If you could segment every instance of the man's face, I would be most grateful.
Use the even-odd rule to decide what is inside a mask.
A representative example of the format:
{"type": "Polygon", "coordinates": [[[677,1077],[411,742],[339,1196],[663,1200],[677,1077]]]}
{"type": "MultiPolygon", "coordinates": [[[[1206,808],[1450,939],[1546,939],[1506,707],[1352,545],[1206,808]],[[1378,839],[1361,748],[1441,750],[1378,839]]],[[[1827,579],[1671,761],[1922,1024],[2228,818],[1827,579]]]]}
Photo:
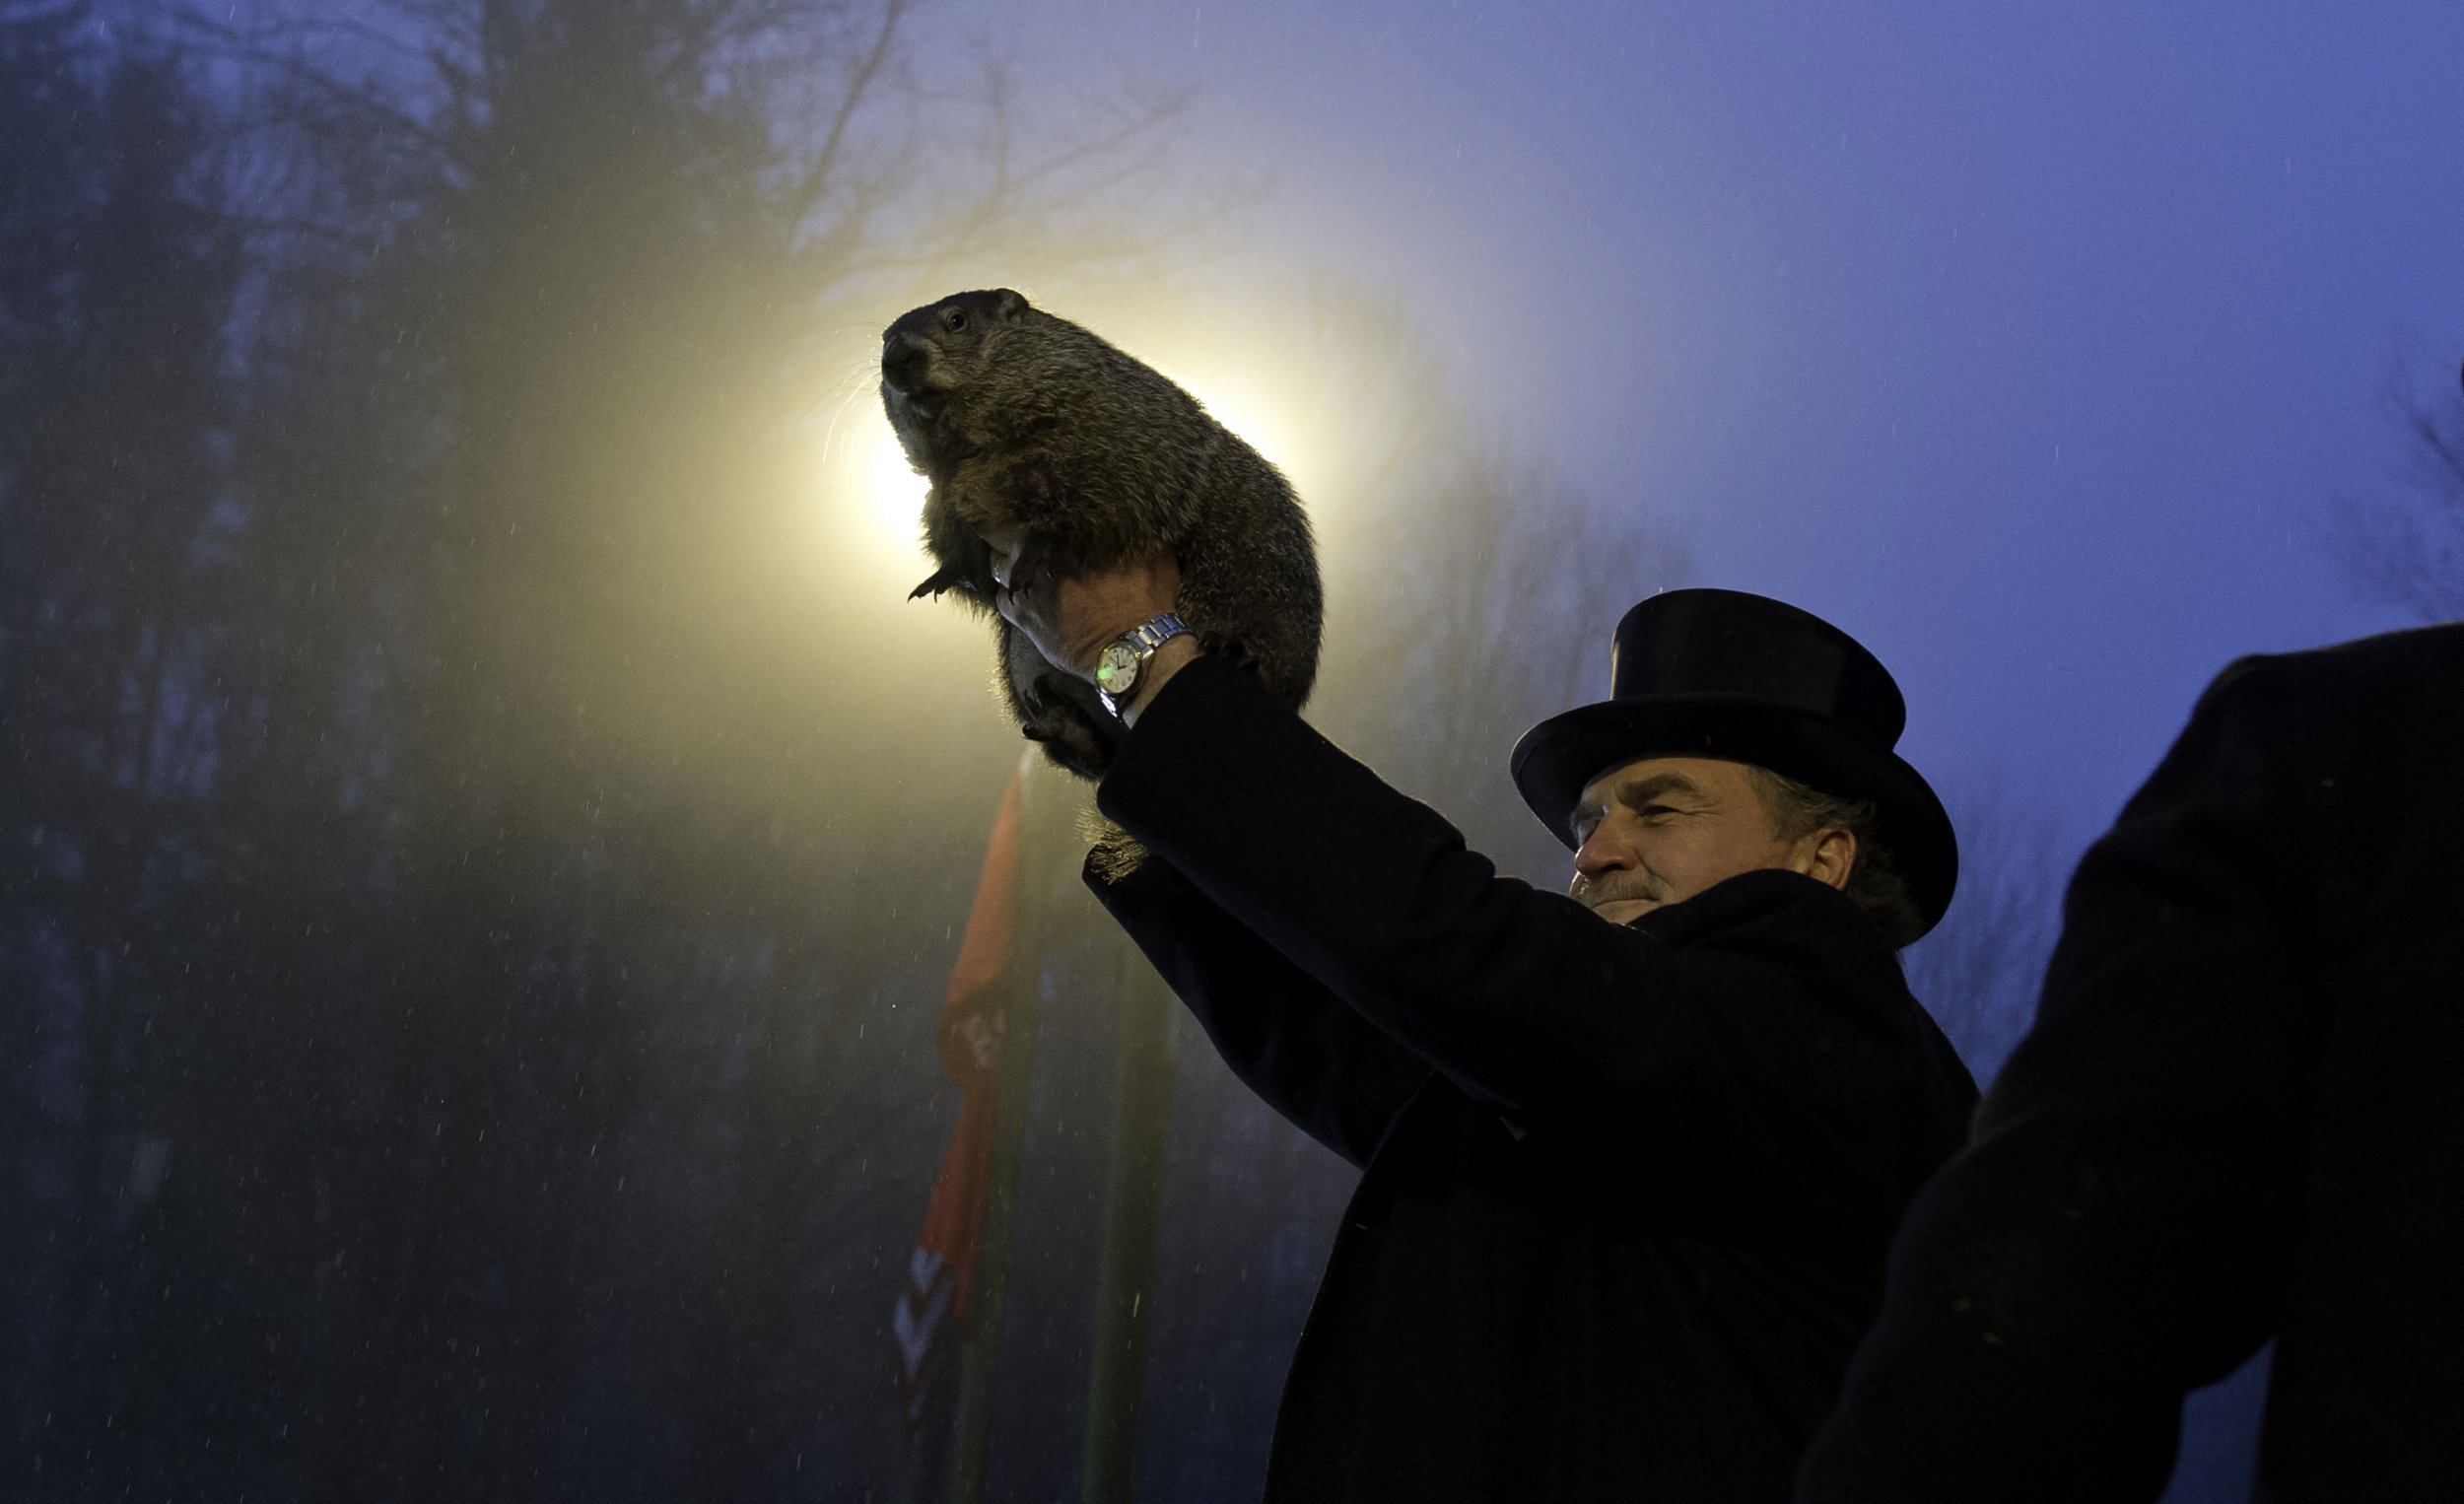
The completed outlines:
{"type": "Polygon", "coordinates": [[[1571,817],[1579,844],[1570,893],[1605,919],[1620,924],[1659,907],[1683,901],[1726,879],[1754,869],[1781,868],[1806,873],[1843,887],[1854,857],[1854,837],[1832,828],[1788,841],[1778,836],[1759,788],[1744,763],[1702,758],[1650,756],[1610,768],[1587,785],[1571,817]]]}

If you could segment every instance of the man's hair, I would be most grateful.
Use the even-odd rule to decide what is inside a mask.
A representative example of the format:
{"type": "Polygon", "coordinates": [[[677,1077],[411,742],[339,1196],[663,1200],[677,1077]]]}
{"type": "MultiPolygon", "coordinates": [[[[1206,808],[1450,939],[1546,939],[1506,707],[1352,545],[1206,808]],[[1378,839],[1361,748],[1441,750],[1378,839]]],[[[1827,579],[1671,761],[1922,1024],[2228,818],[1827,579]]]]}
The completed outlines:
{"type": "Polygon", "coordinates": [[[1899,872],[1886,846],[1878,837],[1880,818],[1877,802],[1828,794],[1750,763],[1745,767],[1761,797],[1777,837],[1791,842],[1829,827],[1843,828],[1855,836],[1856,853],[1845,894],[1881,927],[1894,948],[1910,944],[1926,927],[1904,876],[1899,872]]]}

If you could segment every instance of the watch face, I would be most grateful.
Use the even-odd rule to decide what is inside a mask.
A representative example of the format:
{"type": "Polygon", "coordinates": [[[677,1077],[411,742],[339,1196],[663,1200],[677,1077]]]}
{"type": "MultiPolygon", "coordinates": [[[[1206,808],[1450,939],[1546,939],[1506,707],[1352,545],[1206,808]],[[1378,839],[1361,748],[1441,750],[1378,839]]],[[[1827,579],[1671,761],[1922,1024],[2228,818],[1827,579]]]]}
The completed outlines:
{"type": "Polygon", "coordinates": [[[1127,694],[1135,681],[1138,667],[1138,658],[1134,650],[1116,642],[1105,649],[1099,658],[1096,670],[1096,683],[1101,690],[1117,697],[1127,694]]]}

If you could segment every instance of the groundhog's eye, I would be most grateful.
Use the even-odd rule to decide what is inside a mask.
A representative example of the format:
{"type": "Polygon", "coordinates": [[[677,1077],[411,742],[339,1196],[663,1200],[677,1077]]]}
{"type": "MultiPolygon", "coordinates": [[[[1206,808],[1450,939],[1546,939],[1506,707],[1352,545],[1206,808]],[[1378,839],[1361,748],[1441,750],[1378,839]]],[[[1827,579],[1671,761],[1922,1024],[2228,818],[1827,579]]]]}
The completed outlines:
{"type": "Polygon", "coordinates": [[[959,309],[950,309],[944,313],[942,321],[946,330],[953,333],[963,331],[969,322],[964,311],[959,309]]]}

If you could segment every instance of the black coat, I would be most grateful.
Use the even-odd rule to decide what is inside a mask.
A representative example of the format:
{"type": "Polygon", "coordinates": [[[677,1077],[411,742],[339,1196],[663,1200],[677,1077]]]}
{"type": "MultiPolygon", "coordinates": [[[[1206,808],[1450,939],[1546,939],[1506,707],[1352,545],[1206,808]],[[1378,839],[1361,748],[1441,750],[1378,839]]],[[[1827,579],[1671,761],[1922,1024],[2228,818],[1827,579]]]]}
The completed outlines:
{"type": "Polygon", "coordinates": [[[1891,949],[1873,924],[1836,891],[1791,872],[1755,872],[1618,927],[1564,897],[1500,877],[1438,814],[1384,786],[1223,659],[1199,658],[1158,695],[1100,788],[1100,806],[1153,853],[1138,874],[1096,891],[1194,1010],[1230,1065],[1283,1115],[1364,1170],[1287,1381],[1269,1470],[1268,1498],[1322,1504],[1350,1500],[1780,1500],[1879,1297],[1882,1254],[1908,1196],[1959,1141],[1975,1089],[1948,1044],[1907,992],[1891,949]]]}
{"type": "Polygon", "coordinates": [[[2261,1450],[2261,1496],[2278,1504],[2464,1500],[2464,625],[2235,664],[2209,690],[2173,750],[2078,870],[2036,1023],[1980,1110],[1976,1139],[1919,1200],[1894,1252],[1888,1307],[1858,1361],[1844,1404],[1808,1463],[1800,1499],[1827,1504],[1913,1499],[2150,1501],[2165,1486],[2183,1396],[2277,1338],[2261,1450]]]}

